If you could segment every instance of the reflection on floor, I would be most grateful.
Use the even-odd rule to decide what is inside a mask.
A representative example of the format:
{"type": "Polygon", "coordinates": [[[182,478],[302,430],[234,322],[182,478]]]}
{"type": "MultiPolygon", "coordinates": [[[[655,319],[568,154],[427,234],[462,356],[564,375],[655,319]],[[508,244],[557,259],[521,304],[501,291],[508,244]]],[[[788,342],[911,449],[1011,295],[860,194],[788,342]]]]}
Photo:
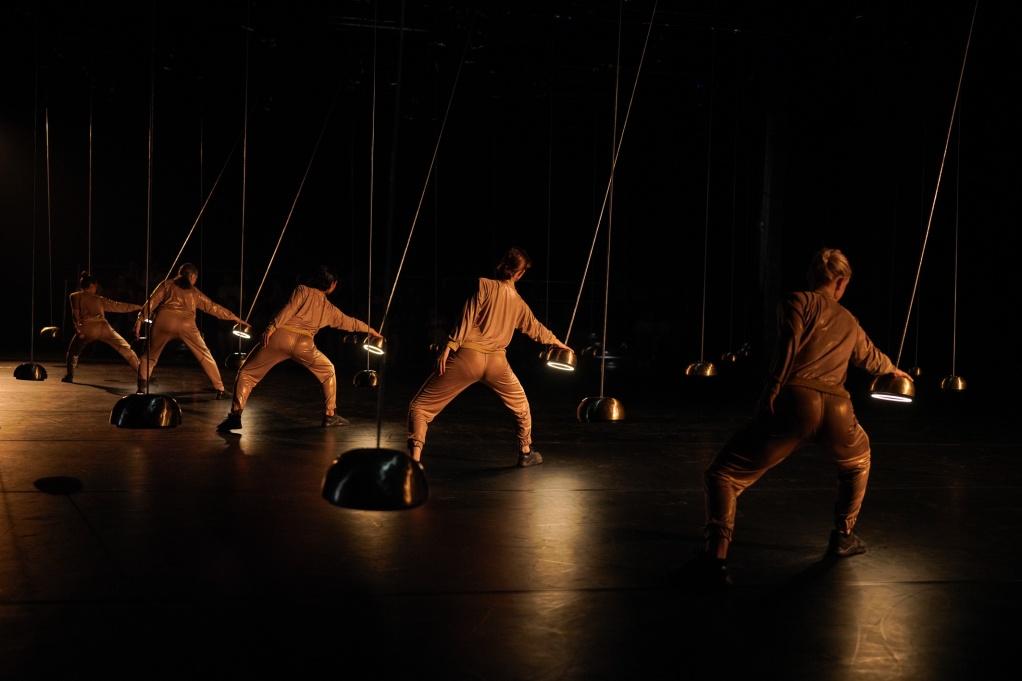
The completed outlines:
{"type": "MultiPolygon", "coordinates": [[[[315,670],[344,678],[525,679],[741,678],[882,679],[991,678],[1012,665],[1013,616],[1022,603],[1017,536],[1022,528],[1020,441],[994,413],[937,405],[908,412],[861,403],[858,414],[873,440],[873,476],[859,528],[870,553],[833,565],[821,562],[834,492],[833,470],[822,452],[811,448],[795,454],[742,497],[731,568],[737,585],[727,594],[702,593],[672,576],[699,544],[702,519],[701,470],[749,410],[751,402],[638,386],[626,388],[627,423],[582,426],[574,422],[574,405],[584,395],[570,378],[523,374],[535,414],[535,437],[547,463],[516,470],[510,419],[486,389],[474,387],[436,420],[425,453],[432,498],[423,506],[407,512],[365,512],[333,508],[319,497],[322,478],[331,461],[345,450],[376,444],[376,392],[357,390],[341,376],[340,412],[353,420],[346,428],[321,429],[318,385],[299,369],[279,368],[256,390],[239,436],[214,432],[230,403],[215,400],[196,367],[161,367],[152,389],[178,395],[185,422],[175,430],[122,431],[107,423],[113,402],[134,385],[130,369],[114,364],[84,364],[74,386],[60,383],[57,363],[44,383],[14,381],[9,361],[0,373],[0,676],[176,678],[280,674],[299,679],[315,670]]],[[[383,413],[383,446],[404,447],[403,411],[416,385],[387,385],[383,413]]]]}

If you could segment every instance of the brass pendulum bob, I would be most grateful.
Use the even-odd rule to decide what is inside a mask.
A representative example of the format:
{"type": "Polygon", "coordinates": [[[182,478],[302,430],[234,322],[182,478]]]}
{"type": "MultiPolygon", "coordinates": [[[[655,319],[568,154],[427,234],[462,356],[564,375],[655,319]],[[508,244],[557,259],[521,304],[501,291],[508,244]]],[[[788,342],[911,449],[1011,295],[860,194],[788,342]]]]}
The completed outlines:
{"type": "Polygon", "coordinates": [[[61,335],[61,330],[59,326],[46,326],[39,330],[39,334],[41,337],[54,340],[58,340],[61,335]]]}
{"type": "Polygon", "coordinates": [[[340,455],[329,468],[323,482],[322,495],[330,504],[341,507],[364,510],[402,510],[421,505],[429,498],[429,487],[422,467],[404,452],[390,449],[363,448],[351,450],[340,455]]]}
{"type": "Polygon", "coordinates": [[[700,361],[688,365],[685,370],[685,376],[690,377],[697,377],[704,378],[713,377],[718,374],[718,370],[715,364],[711,362],[700,361]]]}
{"type": "Polygon", "coordinates": [[[915,397],[915,385],[912,379],[891,373],[878,376],[872,382],[870,388],[870,396],[878,400],[904,403],[912,403],[915,397]]]}
{"type": "Polygon", "coordinates": [[[362,345],[363,349],[368,352],[375,355],[381,355],[385,354],[385,339],[381,336],[367,336],[362,345]]]}
{"type": "Polygon", "coordinates": [[[940,385],[941,389],[947,392],[952,392],[956,393],[965,391],[967,386],[966,380],[962,377],[957,375],[950,375],[943,379],[940,385]]]}
{"type": "Polygon", "coordinates": [[[575,371],[578,364],[577,356],[573,350],[550,345],[541,353],[540,358],[545,362],[548,367],[562,371],[575,371]]]}
{"type": "Polygon", "coordinates": [[[235,324],[232,330],[232,334],[235,336],[245,340],[249,340],[252,338],[253,330],[250,324],[244,322],[240,322],[235,324]]]}
{"type": "Polygon", "coordinates": [[[588,397],[583,399],[576,409],[576,417],[579,422],[610,422],[621,421],[625,419],[625,411],[623,405],[618,399],[611,397],[588,397]]]}
{"type": "Polygon", "coordinates": [[[377,371],[370,369],[366,369],[358,372],[353,376],[353,385],[358,388],[376,388],[379,384],[379,377],[377,371]]]}

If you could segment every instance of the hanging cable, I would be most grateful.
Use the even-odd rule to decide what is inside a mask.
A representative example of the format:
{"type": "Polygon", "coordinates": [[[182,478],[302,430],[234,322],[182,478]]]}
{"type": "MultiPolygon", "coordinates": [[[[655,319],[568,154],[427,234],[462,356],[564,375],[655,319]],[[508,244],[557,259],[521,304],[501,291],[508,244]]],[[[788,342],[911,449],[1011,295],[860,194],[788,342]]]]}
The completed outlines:
{"type": "Polygon", "coordinates": [[[556,67],[554,58],[555,32],[555,20],[551,20],[551,31],[548,48],[548,60],[550,77],[548,81],[548,143],[546,207],[546,262],[545,285],[545,304],[544,325],[549,326],[550,322],[550,291],[551,257],[552,211],[553,128],[554,120],[554,79],[556,75],[556,67]]]}
{"type": "Polygon", "coordinates": [[[728,340],[727,348],[730,353],[734,350],[734,310],[735,288],[736,254],[737,198],[738,168],[738,155],[740,131],[741,109],[741,79],[736,77],[735,116],[733,139],[732,186],[731,228],[730,233],[730,272],[728,340]]]}
{"type": "Polygon", "coordinates": [[[30,363],[34,364],[35,315],[36,303],[36,256],[38,201],[37,195],[38,173],[38,99],[39,82],[38,48],[34,43],[35,61],[34,86],[33,93],[33,150],[32,173],[32,236],[31,259],[31,285],[30,334],[30,363]]]}
{"type": "Polygon", "coordinates": [[[610,172],[610,177],[608,181],[599,213],[593,239],[584,269],[578,293],[564,342],[569,345],[571,333],[573,328],[585,283],[602,222],[613,180],[630,117],[639,79],[646,54],[659,0],[654,0],[646,36],[637,69],[636,74],[621,130],[618,137],[610,172]]]}
{"type": "Polygon", "coordinates": [[[243,320],[248,323],[257,302],[291,220],[305,184],[328,126],[332,114],[338,98],[335,93],[314,146],[306,168],[289,210],[277,241],[259,286],[251,302],[248,313],[243,320]]]}
{"type": "MultiPolygon", "coordinates": [[[[243,302],[246,222],[247,198],[248,137],[249,95],[250,53],[251,19],[251,1],[247,5],[245,33],[244,66],[243,111],[242,146],[242,178],[240,228],[240,240],[239,251],[240,255],[239,272],[239,312],[244,309],[243,302]]],[[[240,337],[238,343],[240,354],[242,341],[240,337]]]]}
{"type": "Polygon", "coordinates": [[[951,376],[957,376],[956,367],[957,337],[958,295],[960,214],[960,186],[961,164],[961,113],[959,113],[958,122],[958,131],[956,161],[956,181],[955,214],[954,261],[953,294],[953,323],[952,346],[952,365],[951,376]]]}
{"type": "Polygon", "coordinates": [[[700,334],[700,362],[705,362],[705,328],[708,270],[708,253],[710,209],[713,130],[714,87],[715,83],[715,30],[711,27],[711,53],[710,57],[711,69],[709,91],[709,98],[707,132],[707,160],[704,235],[702,300],[700,334]]]}
{"type": "Polygon", "coordinates": [[[89,94],[89,115],[88,138],[88,166],[87,189],[87,271],[92,274],[92,248],[93,176],[93,139],[94,95],[90,71],[89,94]]]}
{"type": "Polygon", "coordinates": [[[423,186],[413,218],[407,239],[380,323],[379,332],[382,334],[410,246],[435,166],[437,157],[452,107],[463,67],[470,47],[474,29],[474,25],[469,29],[466,41],[456,73],[448,102],[423,186]]]}
{"type": "Polygon", "coordinates": [[[895,363],[896,367],[900,366],[902,354],[919,282],[926,249],[930,234],[937,200],[941,184],[947,154],[954,125],[968,56],[974,29],[976,16],[979,4],[977,0],[973,12],[958,79],[952,110],[933,197],[931,204],[922,246],[903,331],[895,363]]]}
{"type": "MultiPolygon", "coordinates": [[[[603,398],[605,394],[606,359],[608,354],[607,343],[611,256],[612,226],[614,190],[614,179],[612,175],[610,182],[610,192],[608,201],[607,222],[607,239],[603,321],[600,357],[600,384],[599,397],[603,398]]],[[[612,151],[617,148],[619,99],[620,67],[623,15],[623,0],[619,0],[619,19],[618,24],[614,87],[612,126],[612,151]]]]}
{"type": "MultiPolygon", "coordinates": [[[[369,174],[368,240],[367,251],[367,303],[366,324],[371,327],[372,293],[372,274],[375,194],[375,156],[377,89],[378,23],[379,0],[375,0],[374,7],[372,42],[372,71],[370,133],[369,174]]],[[[370,369],[372,353],[366,352],[366,368],[370,369]]]]}
{"type": "MultiPolygon", "coordinates": [[[[157,9],[154,1],[151,40],[150,85],[149,112],[147,139],[147,186],[146,209],[146,241],[144,290],[150,291],[150,259],[152,208],[154,117],[155,97],[157,9]]],[[[152,329],[146,331],[146,348],[145,357],[148,365],[151,348],[152,329]]],[[[145,309],[145,319],[153,319],[151,295],[146,300],[145,309]]],[[[145,394],[149,395],[149,381],[145,380],[145,394]]],[[[139,368],[139,380],[141,380],[141,362],[139,368]]]]}
{"type": "Polygon", "coordinates": [[[51,161],[48,107],[44,107],[45,131],[45,159],[46,181],[47,221],[49,277],[49,313],[50,327],[54,326],[53,303],[53,270],[52,247],[52,207],[51,184],[51,161]]]}

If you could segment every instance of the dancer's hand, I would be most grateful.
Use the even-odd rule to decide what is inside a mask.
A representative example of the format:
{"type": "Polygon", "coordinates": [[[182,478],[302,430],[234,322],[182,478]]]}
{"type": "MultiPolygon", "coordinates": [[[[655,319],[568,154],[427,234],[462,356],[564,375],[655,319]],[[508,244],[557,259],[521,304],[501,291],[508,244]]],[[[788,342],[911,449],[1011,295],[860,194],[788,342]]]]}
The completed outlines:
{"type": "Polygon", "coordinates": [[[142,321],[140,317],[135,323],[133,329],[134,335],[136,339],[140,339],[140,332],[142,321]]]}
{"type": "Polygon", "coordinates": [[[378,337],[382,338],[382,334],[381,334],[376,330],[373,328],[371,326],[368,330],[368,335],[371,337],[378,337]]]}
{"type": "Polygon", "coordinates": [[[555,340],[555,341],[554,345],[559,348],[562,349],[568,350],[572,350],[570,347],[559,340],[555,340]]]}
{"type": "Polygon", "coordinates": [[[443,351],[439,356],[437,360],[437,373],[442,376],[445,371],[445,367],[449,357],[451,350],[450,346],[445,345],[443,351]]]}
{"type": "Polygon", "coordinates": [[[262,334],[261,342],[264,347],[267,346],[271,337],[275,331],[275,328],[269,326],[262,334]]]}
{"type": "Polygon", "coordinates": [[[913,380],[910,374],[896,367],[892,373],[896,376],[900,378],[904,378],[911,381],[913,380]]]}

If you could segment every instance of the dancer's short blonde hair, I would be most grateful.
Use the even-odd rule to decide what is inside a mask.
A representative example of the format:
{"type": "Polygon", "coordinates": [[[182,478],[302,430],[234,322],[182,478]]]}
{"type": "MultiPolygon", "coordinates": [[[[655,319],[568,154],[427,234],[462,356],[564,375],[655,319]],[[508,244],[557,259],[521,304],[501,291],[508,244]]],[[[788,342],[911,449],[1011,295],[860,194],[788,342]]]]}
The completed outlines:
{"type": "Polygon", "coordinates": [[[848,259],[839,249],[823,248],[814,255],[811,261],[807,275],[811,288],[817,288],[827,284],[838,278],[851,278],[852,270],[848,259]]]}

